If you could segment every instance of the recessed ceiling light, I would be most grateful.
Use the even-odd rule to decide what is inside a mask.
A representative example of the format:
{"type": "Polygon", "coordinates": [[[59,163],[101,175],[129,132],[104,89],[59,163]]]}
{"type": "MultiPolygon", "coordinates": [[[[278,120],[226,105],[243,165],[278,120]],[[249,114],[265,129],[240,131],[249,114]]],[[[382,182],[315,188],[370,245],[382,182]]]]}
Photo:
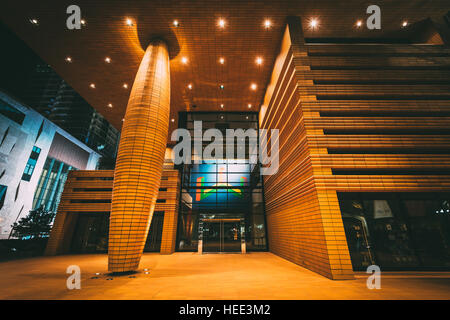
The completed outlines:
{"type": "Polygon", "coordinates": [[[220,28],[224,28],[226,23],[224,19],[221,18],[220,20],[219,18],[218,25],[220,28]]]}
{"type": "Polygon", "coordinates": [[[187,57],[182,57],[181,61],[183,64],[187,64],[188,61],[187,57]]]}
{"type": "Polygon", "coordinates": [[[265,28],[267,29],[271,27],[271,21],[268,19],[266,19],[264,23],[265,28]]]}
{"type": "Polygon", "coordinates": [[[224,108],[224,104],[222,104],[219,106],[223,109],[224,108]]]}
{"type": "Polygon", "coordinates": [[[362,21],[360,20],[359,20],[356,22],[356,26],[359,27],[363,26],[362,25],[362,21]]]}
{"type": "Polygon", "coordinates": [[[222,56],[219,60],[220,65],[221,64],[224,64],[225,60],[222,56]]]}
{"type": "Polygon", "coordinates": [[[92,83],[90,84],[90,88],[94,88],[92,89],[96,88],[95,84],[93,83],[92,83]]]}
{"type": "Polygon", "coordinates": [[[110,108],[114,107],[113,106],[110,102],[107,106],[110,108]]]}
{"type": "Polygon", "coordinates": [[[252,104],[248,104],[248,107],[249,109],[252,108],[252,104]]]}
{"type": "Polygon", "coordinates": [[[69,56],[65,58],[65,61],[71,63],[72,62],[72,58],[69,56]]]}
{"type": "Polygon", "coordinates": [[[314,18],[310,20],[310,27],[313,29],[317,27],[318,26],[318,22],[317,19],[314,18]]]}
{"type": "Polygon", "coordinates": [[[193,85],[192,87],[192,84],[188,84],[187,88],[188,86],[188,89],[192,89],[193,85]]]}
{"type": "Polygon", "coordinates": [[[407,21],[403,21],[402,26],[402,27],[406,27],[408,24],[408,22],[407,21]]]}
{"type": "Polygon", "coordinates": [[[260,57],[257,57],[256,59],[256,63],[259,65],[261,65],[263,61],[264,60],[260,57]]]}
{"type": "Polygon", "coordinates": [[[128,88],[128,84],[126,83],[124,83],[123,86],[123,88],[127,89],[128,88]]]}
{"type": "Polygon", "coordinates": [[[173,23],[174,26],[177,27],[179,26],[179,24],[178,20],[174,20],[173,23]]]}
{"type": "Polygon", "coordinates": [[[110,63],[111,61],[112,60],[108,57],[106,57],[105,60],[106,63],[110,63]]]}
{"type": "Polygon", "coordinates": [[[251,87],[252,90],[256,90],[257,89],[257,85],[254,83],[252,83],[250,87],[251,87]]]}
{"type": "Polygon", "coordinates": [[[133,26],[133,21],[129,18],[127,18],[126,21],[126,25],[129,26],[133,26]]]}
{"type": "Polygon", "coordinates": [[[224,85],[222,84],[218,87],[223,90],[224,89],[224,85]]]}
{"type": "Polygon", "coordinates": [[[173,119],[172,117],[171,122],[174,123],[175,121],[174,117],[173,119]]]}

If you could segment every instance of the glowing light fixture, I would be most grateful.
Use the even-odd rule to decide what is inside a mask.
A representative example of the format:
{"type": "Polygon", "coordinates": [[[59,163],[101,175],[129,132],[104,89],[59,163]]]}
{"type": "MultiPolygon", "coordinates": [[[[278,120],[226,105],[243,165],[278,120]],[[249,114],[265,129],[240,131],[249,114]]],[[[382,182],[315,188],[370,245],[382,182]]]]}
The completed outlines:
{"type": "Polygon", "coordinates": [[[182,57],[181,61],[183,64],[187,64],[188,62],[188,61],[187,57],[182,57]]]}
{"type": "Polygon", "coordinates": [[[72,58],[69,56],[65,58],[65,61],[69,63],[73,62],[72,61],[72,58]]]}
{"type": "Polygon", "coordinates": [[[107,106],[110,108],[114,107],[113,106],[112,103],[109,103],[107,106]]]}
{"type": "Polygon", "coordinates": [[[126,21],[126,25],[129,26],[133,26],[133,21],[129,18],[127,18],[126,21]]]}
{"type": "Polygon", "coordinates": [[[82,26],[85,26],[86,24],[86,20],[85,19],[81,19],[80,22],[82,26]]]}
{"type": "Polygon", "coordinates": [[[173,119],[172,117],[171,122],[174,123],[175,121],[174,117],[173,119]]]}
{"type": "Polygon", "coordinates": [[[358,28],[362,26],[362,21],[360,20],[359,19],[356,23],[356,25],[358,28]]]}
{"type": "Polygon", "coordinates": [[[189,88],[191,90],[193,86],[191,85],[193,84],[188,84],[187,88],[188,86],[188,90],[189,88]]]}
{"type": "Polygon", "coordinates": [[[224,28],[226,23],[224,19],[221,18],[220,20],[219,18],[218,25],[220,28],[224,28]]]}
{"type": "Polygon", "coordinates": [[[177,27],[179,26],[179,24],[178,20],[174,20],[173,23],[174,26],[177,27]]]}
{"type": "Polygon", "coordinates": [[[110,63],[111,61],[112,60],[108,57],[106,57],[105,60],[106,63],[110,63]]]}
{"type": "Polygon", "coordinates": [[[221,108],[223,109],[224,108],[224,104],[221,104],[220,107],[221,108]]]}
{"type": "Polygon", "coordinates": [[[220,65],[221,64],[224,64],[225,60],[222,56],[219,60],[220,65]]]}
{"type": "Polygon", "coordinates": [[[91,83],[90,86],[90,88],[95,89],[96,87],[94,83],[91,83]]]}
{"type": "Polygon", "coordinates": [[[248,104],[248,108],[251,109],[252,108],[252,104],[248,104]]]}
{"type": "Polygon", "coordinates": [[[128,84],[126,83],[124,83],[123,86],[123,88],[127,89],[128,88],[128,84]]]}
{"type": "Polygon", "coordinates": [[[30,20],[29,18],[30,23],[36,26],[39,25],[39,21],[35,18],[31,18],[30,20]]]}
{"type": "Polygon", "coordinates": [[[264,23],[264,27],[267,29],[269,29],[271,26],[272,25],[270,20],[268,19],[266,19],[264,23]]]}
{"type": "Polygon", "coordinates": [[[222,84],[218,87],[223,90],[224,89],[224,85],[222,84]]]}
{"type": "Polygon", "coordinates": [[[402,27],[406,27],[408,24],[408,22],[407,21],[403,21],[402,23],[402,27]]]}
{"type": "Polygon", "coordinates": [[[257,85],[254,83],[252,83],[250,87],[252,90],[256,90],[257,89],[257,85]]]}
{"type": "Polygon", "coordinates": [[[260,57],[257,57],[256,60],[256,64],[261,65],[263,61],[264,60],[260,57]]]}
{"type": "Polygon", "coordinates": [[[310,26],[313,30],[314,29],[318,26],[318,20],[314,18],[310,20],[310,26]]]}

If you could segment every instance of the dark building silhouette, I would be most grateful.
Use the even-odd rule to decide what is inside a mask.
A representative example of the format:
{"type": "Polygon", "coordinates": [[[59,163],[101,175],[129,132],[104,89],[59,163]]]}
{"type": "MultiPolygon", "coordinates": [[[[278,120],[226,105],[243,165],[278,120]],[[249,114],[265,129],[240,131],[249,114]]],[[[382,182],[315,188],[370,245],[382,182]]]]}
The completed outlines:
{"type": "Polygon", "coordinates": [[[56,73],[50,66],[39,62],[29,76],[23,100],[51,121],[73,135],[81,141],[104,156],[110,158],[115,157],[119,136],[119,132],[101,115],[56,73]]]}
{"type": "Polygon", "coordinates": [[[5,26],[0,24],[0,34],[8,50],[2,50],[0,87],[31,107],[84,143],[107,158],[115,158],[120,133],[53,70],[53,68],[44,62],[21,40],[5,26]]]}

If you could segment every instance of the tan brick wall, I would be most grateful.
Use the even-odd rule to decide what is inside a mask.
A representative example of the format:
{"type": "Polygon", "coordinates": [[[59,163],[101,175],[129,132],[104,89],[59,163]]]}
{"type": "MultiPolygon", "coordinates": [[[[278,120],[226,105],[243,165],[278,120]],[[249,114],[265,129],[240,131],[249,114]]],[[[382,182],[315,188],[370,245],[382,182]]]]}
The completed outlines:
{"type": "Polygon", "coordinates": [[[444,80],[449,81],[450,75],[439,66],[450,64],[449,49],[438,45],[374,44],[309,44],[304,41],[299,19],[290,17],[280,56],[284,57],[284,62],[275,65],[271,92],[267,93],[264,102],[267,109],[261,123],[262,128],[278,128],[280,132],[280,170],[276,175],[265,177],[265,196],[270,250],[287,259],[333,279],[352,279],[352,268],[336,192],[423,191],[450,191],[450,176],[443,174],[422,174],[420,170],[450,169],[450,156],[441,151],[450,149],[450,141],[444,132],[450,127],[448,92],[450,87],[444,80]],[[437,79],[443,83],[434,83],[437,79]]]}

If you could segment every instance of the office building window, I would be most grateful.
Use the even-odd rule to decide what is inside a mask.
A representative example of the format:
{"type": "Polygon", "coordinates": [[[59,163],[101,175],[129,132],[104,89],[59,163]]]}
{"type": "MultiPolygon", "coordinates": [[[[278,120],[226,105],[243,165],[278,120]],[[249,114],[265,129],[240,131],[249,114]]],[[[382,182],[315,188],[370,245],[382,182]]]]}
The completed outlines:
{"type": "Polygon", "coordinates": [[[29,181],[30,181],[32,175],[38,159],[41,151],[41,149],[35,146],[34,146],[31,153],[26,165],[22,176],[22,180],[29,181]]]}
{"type": "MultiPolygon", "coordinates": [[[[73,167],[55,159],[47,157],[34,195],[33,204],[33,208],[36,209],[42,207],[49,211],[56,212],[65,183],[68,175],[71,170],[77,170],[73,167]]],[[[92,191],[95,190],[99,191],[99,189],[87,189],[92,191]]]]}
{"type": "Polygon", "coordinates": [[[3,207],[6,195],[6,192],[8,187],[4,185],[0,185],[0,209],[4,208],[3,207]]]}

